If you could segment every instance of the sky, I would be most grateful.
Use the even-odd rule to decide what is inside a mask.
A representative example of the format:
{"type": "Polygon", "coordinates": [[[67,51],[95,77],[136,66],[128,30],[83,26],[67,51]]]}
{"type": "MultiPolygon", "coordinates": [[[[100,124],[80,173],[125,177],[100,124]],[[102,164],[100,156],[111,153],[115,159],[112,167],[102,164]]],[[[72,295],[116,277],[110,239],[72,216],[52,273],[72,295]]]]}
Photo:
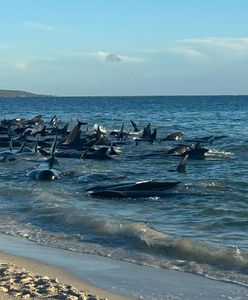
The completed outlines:
{"type": "Polygon", "coordinates": [[[0,0],[0,89],[24,90],[36,93],[63,96],[92,96],[107,95],[111,96],[134,95],[193,95],[248,94],[248,0],[243,0],[0,0]]]}

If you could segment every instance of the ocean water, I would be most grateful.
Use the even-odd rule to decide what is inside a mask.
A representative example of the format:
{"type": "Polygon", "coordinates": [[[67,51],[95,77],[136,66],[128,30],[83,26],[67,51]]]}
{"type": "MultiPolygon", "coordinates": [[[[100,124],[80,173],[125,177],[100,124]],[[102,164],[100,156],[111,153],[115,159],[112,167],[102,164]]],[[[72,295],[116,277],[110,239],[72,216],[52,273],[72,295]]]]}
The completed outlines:
{"type": "MultiPolygon", "coordinates": [[[[62,158],[58,159],[62,170],[72,172],[72,176],[63,176],[58,180],[50,182],[34,181],[25,175],[45,159],[41,156],[33,154],[19,155],[16,161],[0,164],[0,233],[22,237],[44,245],[78,252],[91,253],[140,264],[189,272],[216,279],[229,281],[248,287],[248,127],[247,119],[248,96],[188,96],[158,97],[80,97],[8,98],[0,99],[0,120],[20,117],[30,119],[40,113],[47,122],[55,113],[62,124],[69,122],[71,129],[78,119],[88,122],[87,130],[92,130],[95,124],[101,125],[108,132],[120,129],[124,121],[126,131],[132,130],[131,119],[142,129],[150,122],[152,129],[157,129],[159,139],[177,131],[183,132],[185,139],[179,142],[141,143],[136,145],[132,136],[127,139],[125,144],[115,148],[121,153],[116,159],[103,161],[62,158]],[[142,181],[143,180],[181,181],[179,185],[164,196],[132,199],[94,198],[87,194],[85,190],[92,185],[142,181]],[[205,137],[211,135],[215,137],[212,143],[203,144],[209,151],[205,160],[188,160],[185,174],[174,172],[180,159],[176,157],[166,156],[144,156],[159,151],[165,152],[179,143],[205,137]]],[[[87,126],[82,126],[83,133],[87,126]]]]}

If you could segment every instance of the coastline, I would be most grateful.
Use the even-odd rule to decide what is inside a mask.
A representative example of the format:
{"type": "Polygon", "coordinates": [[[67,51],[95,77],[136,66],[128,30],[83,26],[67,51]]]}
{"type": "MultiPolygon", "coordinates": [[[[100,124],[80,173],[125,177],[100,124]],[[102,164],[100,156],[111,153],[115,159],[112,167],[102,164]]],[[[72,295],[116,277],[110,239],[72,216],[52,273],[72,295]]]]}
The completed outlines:
{"type": "Polygon", "coordinates": [[[0,272],[1,276],[0,281],[0,299],[3,300],[20,298],[27,298],[38,299],[42,298],[57,299],[69,299],[73,300],[80,299],[103,300],[107,299],[126,300],[131,299],[120,295],[118,295],[92,285],[82,280],[67,270],[31,259],[0,252],[0,272]],[[60,289],[60,293],[52,294],[52,288],[55,292],[55,288],[60,289]],[[4,289],[9,289],[9,292],[3,292],[4,289]],[[34,282],[40,282],[35,286],[34,282]],[[5,287],[11,286],[13,287],[10,289],[5,287]],[[4,279],[9,277],[8,282],[4,279]],[[26,292],[28,288],[30,294],[26,292]],[[22,295],[23,292],[24,297],[22,295]]]}
{"type": "MultiPolygon", "coordinates": [[[[90,254],[86,254],[52,248],[39,245],[27,240],[15,237],[0,235],[0,261],[4,260],[8,263],[13,263],[35,273],[39,271],[40,274],[48,276],[52,278],[57,278],[61,282],[67,283],[87,292],[91,295],[98,295],[98,298],[94,297],[89,299],[103,299],[106,298],[110,300],[145,299],[149,300],[168,299],[230,299],[230,298],[247,299],[248,295],[248,288],[231,283],[209,279],[202,276],[182,272],[174,270],[160,269],[147,266],[136,265],[128,262],[113,260],[113,259],[90,254]]],[[[14,299],[6,297],[1,299],[14,299]]]]}

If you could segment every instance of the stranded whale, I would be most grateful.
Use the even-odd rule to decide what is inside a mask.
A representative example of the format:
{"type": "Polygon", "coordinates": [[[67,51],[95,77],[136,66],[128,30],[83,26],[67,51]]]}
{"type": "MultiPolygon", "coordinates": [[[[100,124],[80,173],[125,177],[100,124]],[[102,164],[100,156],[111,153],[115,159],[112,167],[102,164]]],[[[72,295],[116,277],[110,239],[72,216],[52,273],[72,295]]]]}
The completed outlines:
{"type": "Polygon", "coordinates": [[[50,158],[49,158],[39,165],[36,169],[32,170],[27,173],[27,176],[35,180],[46,180],[46,181],[58,179],[61,175],[61,172],[57,169],[54,168],[55,165],[58,165],[58,162],[56,158],[55,157],[55,151],[57,139],[57,137],[56,137],[52,146],[51,150],[51,154],[50,158]]]}
{"type": "Polygon", "coordinates": [[[163,196],[167,194],[165,193],[177,186],[181,182],[177,181],[168,182],[166,181],[161,182],[159,181],[149,181],[136,182],[99,186],[94,186],[85,190],[92,196],[98,197],[131,198],[150,197],[163,196]]]}

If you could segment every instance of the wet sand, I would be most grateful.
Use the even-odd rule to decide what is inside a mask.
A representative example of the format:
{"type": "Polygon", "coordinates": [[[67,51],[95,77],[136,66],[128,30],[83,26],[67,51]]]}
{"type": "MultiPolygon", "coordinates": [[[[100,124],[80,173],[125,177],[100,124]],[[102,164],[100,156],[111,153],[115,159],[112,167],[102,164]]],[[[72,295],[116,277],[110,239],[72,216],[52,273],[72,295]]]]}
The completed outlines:
{"type": "Polygon", "coordinates": [[[0,299],[28,299],[32,298],[37,299],[62,299],[75,300],[79,299],[84,300],[102,300],[107,299],[126,300],[131,298],[124,297],[96,287],[82,280],[68,271],[62,268],[53,266],[33,260],[27,258],[15,256],[0,252],[0,299]]]}
{"type": "MultiPolygon", "coordinates": [[[[50,287],[50,292],[54,291],[61,294],[59,299],[69,299],[73,300],[80,299],[94,300],[105,299],[114,299],[118,300],[131,299],[156,300],[171,299],[188,299],[193,300],[206,299],[219,299],[223,300],[228,299],[248,299],[248,288],[240,285],[211,279],[201,276],[174,270],[160,269],[147,266],[142,266],[126,262],[100,256],[80,253],[42,246],[27,240],[20,238],[0,235],[0,251],[5,252],[0,254],[0,262],[3,263],[3,268],[7,266],[11,268],[17,268],[10,278],[15,278],[16,273],[26,271],[29,273],[22,276],[32,277],[29,291],[32,287],[32,281],[40,281],[44,286],[43,292],[50,287]],[[67,293],[72,290],[74,294],[79,293],[83,295],[72,295],[67,293]],[[65,290],[60,293],[60,288],[65,290]],[[16,264],[14,267],[8,264],[16,264]]],[[[56,296],[48,295],[43,294],[41,299],[56,299],[56,296]]],[[[0,293],[0,299],[13,299],[14,298],[7,298],[5,293],[3,298],[0,293]]]]}

